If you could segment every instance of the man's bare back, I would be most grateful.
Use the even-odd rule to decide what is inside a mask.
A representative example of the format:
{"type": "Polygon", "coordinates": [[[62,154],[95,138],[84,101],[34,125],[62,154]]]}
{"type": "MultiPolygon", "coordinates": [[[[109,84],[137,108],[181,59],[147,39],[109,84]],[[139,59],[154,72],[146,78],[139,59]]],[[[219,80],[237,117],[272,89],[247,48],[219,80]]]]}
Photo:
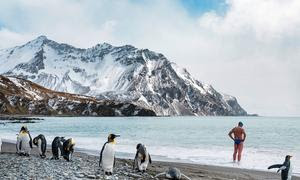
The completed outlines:
{"type": "Polygon", "coordinates": [[[243,128],[238,126],[234,128],[230,131],[232,133],[229,133],[234,135],[234,139],[232,140],[238,139],[244,141],[245,137],[245,132],[243,128]]]}

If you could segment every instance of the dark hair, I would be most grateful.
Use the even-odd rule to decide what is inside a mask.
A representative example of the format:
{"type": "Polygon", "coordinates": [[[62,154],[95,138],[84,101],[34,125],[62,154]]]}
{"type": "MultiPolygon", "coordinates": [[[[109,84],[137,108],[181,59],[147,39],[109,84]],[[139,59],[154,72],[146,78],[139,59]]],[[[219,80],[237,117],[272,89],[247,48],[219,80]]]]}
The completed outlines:
{"type": "Polygon", "coordinates": [[[244,123],[240,122],[239,121],[238,126],[242,127],[244,125],[242,124],[244,123]]]}

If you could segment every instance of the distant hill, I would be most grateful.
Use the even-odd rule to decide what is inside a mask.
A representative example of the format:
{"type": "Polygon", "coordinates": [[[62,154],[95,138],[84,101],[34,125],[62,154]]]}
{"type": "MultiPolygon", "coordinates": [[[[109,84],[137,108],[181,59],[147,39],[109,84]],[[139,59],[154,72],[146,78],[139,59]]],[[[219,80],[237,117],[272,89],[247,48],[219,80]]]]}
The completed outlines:
{"type": "Polygon", "coordinates": [[[85,116],[154,116],[156,112],[128,103],[119,103],[115,101],[103,100],[98,100],[94,97],[91,97],[60,92],[50,90],[29,81],[13,77],[5,77],[0,75],[0,114],[23,115],[62,115],[85,116]]]}

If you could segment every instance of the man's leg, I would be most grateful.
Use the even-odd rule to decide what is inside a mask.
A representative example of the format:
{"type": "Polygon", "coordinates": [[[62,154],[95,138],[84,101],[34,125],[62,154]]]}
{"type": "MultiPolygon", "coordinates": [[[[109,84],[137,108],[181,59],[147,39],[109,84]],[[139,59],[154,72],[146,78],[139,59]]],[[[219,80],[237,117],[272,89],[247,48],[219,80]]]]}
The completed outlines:
{"type": "Polygon", "coordinates": [[[243,143],[240,143],[238,146],[237,151],[238,149],[238,161],[242,160],[241,159],[241,157],[243,149],[243,143]]]}
{"type": "Polygon", "coordinates": [[[238,150],[238,145],[236,144],[234,144],[234,148],[233,159],[234,163],[236,161],[236,157],[238,150]]]}

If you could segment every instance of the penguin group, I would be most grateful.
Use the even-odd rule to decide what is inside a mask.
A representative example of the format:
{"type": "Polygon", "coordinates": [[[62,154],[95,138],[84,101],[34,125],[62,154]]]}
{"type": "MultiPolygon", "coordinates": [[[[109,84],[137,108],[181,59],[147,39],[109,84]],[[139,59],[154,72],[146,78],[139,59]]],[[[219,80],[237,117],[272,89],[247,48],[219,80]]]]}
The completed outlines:
{"type": "MultiPolygon", "coordinates": [[[[32,138],[28,129],[26,126],[22,126],[20,131],[17,135],[17,140],[16,147],[17,153],[21,156],[30,156],[31,151],[34,144],[37,148],[39,153],[40,158],[46,158],[47,142],[46,138],[43,134],[39,134],[38,136],[33,139],[32,138]]],[[[63,157],[65,160],[69,161],[72,159],[73,151],[74,153],[75,142],[73,138],[67,139],[67,140],[63,137],[55,137],[53,141],[52,142],[52,153],[53,157],[50,159],[54,159],[56,160],[61,158],[59,157],[63,157]]]]}
{"type": "MultiPolygon", "coordinates": [[[[34,144],[38,149],[38,151],[41,158],[46,158],[47,141],[44,135],[40,134],[36,137],[33,140],[30,133],[26,126],[22,126],[21,129],[17,135],[17,140],[16,147],[17,153],[21,156],[29,156],[34,144]]],[[[101,167],[105,175],[110,176],[113,174],[113,170],[116,162],[115,158],[116,138],[121,136],[114,134],[109,134],[109,135],[101,150],[100,154],[99,167],[101,167]]],[[[75,142],[73,138],[66,139],[63,137],[56,136],[52,142],[52,159],[56,160],[62,157],[67,161],[71,161],[74,152],[75,142]]],[[[133,166],[133,170],[137,170],[139,172],[146,172],[148,165],[152,163],[151,157],[145,145],[140,143],[136,147],[136,154],[134,160],[133,166]]],[[[291,180],[292,174],[291,155],[287,155],[283,163],[281,164],[275,164],[268,167],[268,169],[278,168],[277,173],[281,171],[281,180],[291,180]]],[[[174,167],[170,167],[166,171],[158,174],[155,177],[163,176],[168,179],[175,179],[173,180],[185,179],[189,180],[191,179],[179,171],[181,170],[174,167]]],[[[2,142],[0,138],[0,153],[2,148],[2,142]]]]}
{"type": "MultiPolygon", "coordinates": [[[[110,176],[113,174],[113,169],[115,166],[116,161],[115,160],[115,149],[116,141],[115,139],[121,135],[110,134],[108,137],[107,142],[105,142],[101,150],[100,155],[99,165],[102,169],[103,170],[105,175],[110,176]]],[[[143,173],[147,170],[148,165],[152,163],[151,157],[145,145],[140,143],[136,145],[136,154],[134,160],[133,166],[133,170],[136,170],[143,173]]],[[[171,167],[165,172],[161,173],[156,176],[157,177],[164,175],[165,177],[166,178],[171,179],[178,180],[182,179],[182,177],[188,180],[190,180],[190,178],[185,175],[181,173],[179,169],[172,167],[171,167]]]]}

